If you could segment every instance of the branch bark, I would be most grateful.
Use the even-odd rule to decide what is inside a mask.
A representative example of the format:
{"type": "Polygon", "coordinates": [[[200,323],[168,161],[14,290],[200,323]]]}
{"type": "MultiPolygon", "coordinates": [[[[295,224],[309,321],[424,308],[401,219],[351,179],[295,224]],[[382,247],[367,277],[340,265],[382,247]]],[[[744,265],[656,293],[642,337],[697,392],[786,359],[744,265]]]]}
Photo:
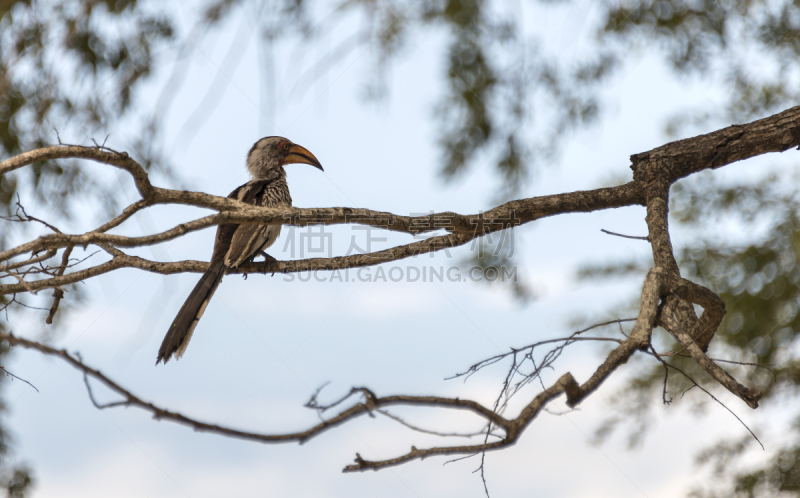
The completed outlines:
{"type": "MultiPolygon", "coordinates": [[[[582,385],[568,372],[531,399],[515,418],[507,418],[475,401],[443,397],[402,395],[379,397],[365,387],[356,388],[331,407],[308,406],[323,411],[359,394],[364,400],[302,432],[287,434],[265,434],[236,430],[196,420],[144,401],[68,352],[0,332],[0,341],[58,357],[84,372],[92,401],[97,407],[134,406],[150,412],[157,419],[169,420],[202,431],[262,442],[302,442],[355,417],[392,405],[425,406],[467,410],[486,420],[486,431],[500,439],[480,444],[420,449],[413,447],[406,454],[380,461],[367,461],[357,454],[354,464],[345,467],[344,472],[375,470],[435,455],[479,453],[511,446],[551,400],[565,393],[568,406],[576,407],[637,351],[650,351],[663,362],[650,343],[654,326],[664,326],[715,380],[755,409],[762,393],[742,385],[704,353],[725,313],[724,302],[712,291],[682,278],[674,254],[668,228],[668,202],[670,186],[679,179],[705,169],[714,169],[747,158],[800,146],[800,106],[758,121],[675,142],[632,156],[633,182],[615,187],[515,200],[482,213],[467,215],[447,212],[415,217],[355,208],[272,209],[257,208],[229,199],[203,193],[163,189],[152,185],[146,171],[127,154],[99,147],[55,146],[28,152],[0,163],[0,176],[40,161],[63,158],[91,159],[129,172],[142,198],[129,206],[116,218],[84,234],[48,234],[0,253],[0,278],[14,278],[17,282],[0,285],[0,294],[15,294],[65,286],[127,266],[163,274],[205,271],[208,263],[196,261],[156,262],[126,254],[120,248],[158,244],[213,225],[229,222],[279,223],[297,225],[353,223],[418,235],[444,229],[448,233],[370,254],[247,264],[236,270],[240,273],[277,273],[354,268],[375,265],[463,245],[477,237],[554,215],[638,205],[646,206],[647,240],[651,243],[655,265],[644,278],[639,315],[631,333],[612,350],[582,385]],[[183,204],[219,211],[159,233],[136,237],[108,234],[142,209],[171,204],[183,204]],[[75,245],[100,247],[110,259],[90,267],[67,272],[69,255],[75,245]],[[94,378],[122,397],[121,401],[100,405],[93,397],[88,378],[94,378]],[[62,265],[48,267],[43,264],[56,256],[62,250],[62,265]],[[10,261],[28,252],[32,255],[24,261],[10,261]],[[704,307],[699,319],[692,304],[704,307]],[[24,270],[39,264],[36,271],[24,270]]],[[[62,295],[57,293],[50,315],[54,314],[62,295]]]]}

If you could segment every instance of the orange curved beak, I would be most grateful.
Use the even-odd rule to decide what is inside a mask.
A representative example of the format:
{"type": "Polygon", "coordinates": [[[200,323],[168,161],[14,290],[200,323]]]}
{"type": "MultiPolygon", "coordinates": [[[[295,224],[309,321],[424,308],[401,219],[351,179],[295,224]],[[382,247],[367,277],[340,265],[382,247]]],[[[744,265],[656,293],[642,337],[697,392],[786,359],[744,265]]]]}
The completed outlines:
{"type": "Polygon", "coordinates": [[[304,147],[295,144],[291,148],[284,164],[292,164],[296,163],[309,164],[323,171],[325,171],[314,155],[304,147]]]}

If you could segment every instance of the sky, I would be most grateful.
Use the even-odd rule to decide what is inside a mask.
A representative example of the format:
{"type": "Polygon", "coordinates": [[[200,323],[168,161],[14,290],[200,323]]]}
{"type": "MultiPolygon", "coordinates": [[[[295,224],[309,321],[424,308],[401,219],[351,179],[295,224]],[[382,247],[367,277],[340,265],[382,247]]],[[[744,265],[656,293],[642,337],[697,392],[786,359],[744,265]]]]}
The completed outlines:
{"type": "MultiPolygon", "coordinates": [[[[54,344],[68,349],[145,400],[203,421],[265,433],[300,431],[317,422],[317,414],[302,405],[323,384],[322,401],[335,399],[354,386],[368,386],[377,394],[427,394],[468,398],[491,404],[502,382],[503,367],[488,369],[466,382],[445,379],[486,357],[532,342],[569,333],[574,320],[595,316],[638,295],[642,277],[599,282],[574,279],[579,264],[650,256],[645,242],[608,236],[599,229],[634,235],[645,235],[643,207],[547,218],[514,230],[519,276],[538,296],[529,303],[518,302],[506,287],[466,281],[329,281],[277,275],[227,276],[200,322],[184,358],[155,368],[155,356],[165,330],[198,278],[197,274],[163,276],[127,269],[86,281],[88,301],[70,310],[56,332],[47,331],[43,318],[10,314],[13,333],[32,338],[50,332],[54,344]]],[[[365,105],[357,96],[368,70],[369,48],[357,51],[301,93],[291,91],[298,69],[279,55],[273,106],[263,98],[254,36],[241,35],[251,21],[239,15],[224,31],[196,41],[183,86],[171,102],[164,143],[184,187],[223,196],[246,180],[244,157],[254,141],[278,133],[310,149],[326,168],[324,173],[301,164],[286,167],[295,207],[359,206],[403,215],[435,211],[478,212],[493,207],[495,181],[487,164],[477,164],[466,175],[446,184],[439,175],[435,125],[431,110],[441,90],[442,63],[428,47],[443,43],[436,33],[418,38],[389,73],[389,98],[375,105],[365,105]],[[225,84],[222,99],[205,120],[186,123],[221,73],[225,84]],[[238,34],[247,41],[238,67],[225,62],[227,50],[238,34]]],[[[196,432],[170,422],[157,422],[135,407],[98,410],[90,403],[81,374],[64,363],[32,352],[15,351],[7,369],[34,384],[39,392],[18,381],[8,383],[6,392],[17,459],[35,469],[34,497],[104,496],[147,497],[261,496],[366,497],[485,496],[476,457],[443,465],[448,458],[437,457],[375,472],[342,474],[357,452],[367,459],[390,458],[416,447],[451,444],[450,440],[410,431],[383,417],[361,417],[301,445],[265,445],[196,432]]],[[[744,428],[721,406],[704,404],[696,392],[667,407],[654,398],[656,421],[640,446],[630,450],[621,434],[601,444],[593,434],[609,413],[608,398],[644,360],[633,359],[574,411],[567,411],[562,397],[548,405],[513,447],[486,455],[485,476],[492,496],[627,497],[672,497],[686,492],[696,480],[695,451],[727,435],[744,435],[744,428]]],[[[529,197],[602,187],[611,178],[630,177],[629,156],[665,143],[664,121],[676,111],[725,96],[666,70],[654,57],[640,57],[626,64],[605,90],[607,109],[601,123],[570,137],[558,162],[539,169],[520,196],[529,197]]],[[[542,5],[522,11],[525,29],[541,34],[550,48],[571,57],[592,49],[592,9],[581,3],[569,8],[542,5]]],[[[131,253],[162,261],[209,258],[213,242],[213,229],[131,253]]],[[[155,232],[208,213],[191,207],[156,207],[137,216],[116,231],[132,235],[155,232]]],[[[392,412],[419,426],[448,432],[478,429],[478,418],[447,410],[398,408],[392,412]]],[[[584,382],[601,360],[604,348],[577,346],[563,356],[543,381],[552,382],[567,371],[584,382]]],[[[754,413],[724,392],[721,397],[768,444],[781,436],[766,427],[764,416],[780,417],[767,406],[754,413]]],[[[470,247],[393,263],[408,275],[408,268],[448,268],[459,263],[470,247]]],[[[80,165],[109,187],[108,193],[127,203],[137,199],[132,183],[112,189],[118,172],[99,164],[80,165]]],[[[329,227],[332,255],[345,254],[354,239],[363,248],[367,232],[350,226],[329,227]]],[[[278,259],[294,259],[305,229],[285,229],[269,253],[278,259]]],[[[186,2],[165,7],[183,27],[178,36],[187,37],[197,4],[186,2]]],[[[133,126],[110,130],[109,145],[121,151],[129,148],[137,130],[133,126]]],[[[373,250],[409,242],[411,235],[379,232],[373,250]]],[[[167,75],[164,70],[141,97],[142,105],[154,105],[167,75]]],[[[538,392],[534,386],[520,394],[510,413],[538,392]]],[[[96,397],[110,402],[115,395],[94,384],[96,397]]],[[[742,165],[725,168],[725,176],[748,175],[742,165]]],[[[156,177],[159,186],[178,187],[174,180],[156,177]]],[[[30,212],[45,215],[49,206],[37,204],[30,212]]],[[[773,166],[781,161],[764,157],[759,164],[773,166]]],[[[322,54],[304,54],[305,65],[322,54]]],[[[346,24],[330,40],[346,35],[346,24]]]]}

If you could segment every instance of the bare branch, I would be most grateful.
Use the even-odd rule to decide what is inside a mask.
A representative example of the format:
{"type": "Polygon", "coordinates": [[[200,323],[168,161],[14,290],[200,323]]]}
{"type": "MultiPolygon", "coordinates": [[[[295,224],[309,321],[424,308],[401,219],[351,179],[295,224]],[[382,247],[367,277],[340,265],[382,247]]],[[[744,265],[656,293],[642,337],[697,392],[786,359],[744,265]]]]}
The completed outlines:
{"type": "Polygon", "coordinates": [[[2,366],[0,366],[0,370],[2,370],[6,375],[18,380],[22,381],[23,383],[27,384],[39,393],[39,390],[30,382],[20,377],[13,374],[6,369],[2,366]]]}
{"type": "Polygon", "coordinates": [[[667,306],[665,312],[661,318],[661,325],[675,337],[688,351],[692,358],[716,380],[732,393],[736,395],[752,408],[758,408],[758,402],[762,396],[761,392],[755,389],[749,388],[740,384],[729,374],[715,363],[714,361],[707,357],[694,340],[691,335],[685,332],[675,319],[668,315],[670,310],[667,306]]]}
{"type": "Polygon", "coordinates": [[[120,215],[112,220],[94,230],[93,232],[104,233],[122,224],[132,216],[141,210],[149,206],[149,202],[145,200],[140,200],[126,207],[120,215]]]}
{"type": "Polygon", "coordinates": [[[40,256],[32,257],[27,260],[22,261],[15,263],[9,264],[4,266],[0,266],[0,272],[7,272],[24,266],[28,266],[45,261],[53,257],[57,254],[57,250],[53,249],[50,249],[40,256]]]}
{"type": "Polygon", "coordinates": [[[412,217],[364,209],[342,208],[317,208],[313,209],[256,207],[233,200],[196,192],[167,190],[153,187],[153,195],[145,201],[139,201],[126,208],[126,213],[95,230],[80,235],[58,234],[47,235],[0,253],[0,261],[28,252],[74,245],[84,246],[95,243],[107,243],[122,247],[144,246],[165,242],[194,231],[224,223],[242,223],[246,222],[279,223],[300,226],[320,224],[332,225],[354,223],[412,234],[420,234],[444,229],[459,237],[459,242],[446,247],[461,245],[477,237],[546,217],[573,212],[587,212],[642,203],[633,183],[616,187],[511,201],[484,213],[465,215],[448,212],[412,217]],[[148,206],[174,203],[219,209],[225,212],[184,223],[160,233],[138,237],[130,237],[102,233],[106,230],[121,223],[137,211],[148,206]]]}
{"type": "Polygon", "coordinates": [[[324,431],[354,417],[377,410],[381,407],[397,405],[442,407],[466,410],[483,417],[501,427],[509,426],[511,422],[473,401],[455,398],[446,398],[430,396],[407,396],[403,395],[378,397],[365,387],[353,388],[347,396],[327,408],[337,405],[355,393],[361,393],[364,397],[364,401],[344,410],[337,415],[305,431],[296,433],[272,435],[241,431],[194,420],[175,412],[160,408],[139,398],[97,370],[85,364],[79,355],[73,355],[62,349],[55,349],[41,343],[21,338],[9,333],[0,333],[0,340],[6,341],[12,346],[20,346],[27,349],[32,349],[44,354],[61,358],[72,366],[83,372],[86,377],[87,388],[90,399],[95,406],[101,409],[122,406],[134,406],[150,412],[157,420],[164,419],[190,426],[196,430],[263,442],[297,442],[302,443],[324,431]],[[96,401],[87,377],[93,377],[124,399],[119,401],[103,404],[96,401]]]}
{"type": "Polygon", "coordinates": [[[613,232],[603,229],[600,230],[600,231],[607,234],[624,238],[640,240],[649,241],[649,238],[645,236],[631,236],[617,233],[613,232]]]}
{"type": "MultiPolygon", "coordinates": [[[[391,419],[412,430],[423,433],[444,437],[458,437],[469,438],[481,435],[485,435],[485,431],[481,431],[470,433],[447,433],[423,429],[407,422],[401,418],[390,413],[387,410],[377,410],[377,412],[391,419]]],[[[492,433],[491,436],[500,438],[502,436],[492,433]]]]}
{"type": "Polygon", "coordinates": [[[558,342],[597,341],[609,341],[621,343],[623,341],[616,339],[595,337],[587,338],[577,337],[581,334],[594,329],[612,324],[631,321],[635,321],[635,318],[627,318],[623,319],[617,319],[592,325],[576,332],[567,337],[561,338],[549,339],[518,348],[512,348],[509,352],[496,355],[481,361],[472,365],[465,371],[444,379],[447,380],[464,376],[468,377],[483,368],[515,354],[527,350],[533,350],[537,347],[546,344],[558,342]]]}
{"type": "MultiPolygon", "coordinates": [[[[52,323],[60,302],[63,297],[64,293],[63,289],[57,287],[54,291],[54,300],[48,315],[45,321],[48,325],[52,323]]],[[[63,252],[61,266],[56,271],[56,276],[62,276],[69,263],[69,259],[74,246],[68,246],[63,252]]]]}
{"type": "Polygon", "coordinates": [[[84,158],[111,165],[121,169],[132,175],[136,183],[137,189],[146,199],[153,189],[145,170],[125,153],[111,152],[94,147],[86,147],[74,145],[57,145],[43,148],[24,153],[0,162],[0,176],[20,168],[37,162],[63,158],[84,158]]]}
{"type": "Polygon", "coordinates": [[[742,160],[771,152],[781,152],[800,146],[800,106],[796,106],[775,115],[743,125],[734,125],[711,133],[669,143],[647,152],[633,155],[631,157],[635,180],[645,182],[652,181],[646,177],[653,174],[653,165],[659,165],[658,169],[666,171],[669,183],[704,169],[715,169],[742,160]]]}
{"type": "MultiPolygon", "coordinates": [[[[654,355],[662,364],[667,372],[669,368],[671,368],[677,371],[693,384],[693,387],[697,387],[732,414],[745,428],[761,446],[764,451],[764,446],[754,432],[743,422],[739,416],[706,389],[704,388],[683,370],[676,366],[670,364],[664,360],[651,347],[651,350],[654,355]]],[[[666,380],[665,378],[664,390],[665,404],[666,402],[666,380]]],[[[688,388],[682,395],[688,391],[688,388]]],[[[672,401],[670,397],[669,404],[672,401]]]]}
{"type": "Polygon", "coordinates": [[[345,472],[375,470],[437,455],[481,455],[481,472],[486,452],[511,446],[551,400],[565,393],[567,406],[576,407],[637,351],[652,353],[665,367],[663,399],[667,403],[666,382],[671,367],[651,346],[652,329],[659,323],[678,339],[687,353],[718,382],[755,409],[762,393],[742,385],[704,354],[725,313],[724,303],[715,293],[680,277],[668,229],[667,210],[670,186],[678,179],[704,169],[717,168],[745,158],[800,146],[800,105],[763,120],[672,143],[632,157],[633,182],[615,187],[515,200],[482,213],[467,215],[448,212],[419,216],[401,216],[390,213],[343,207],[303,209],[257,208],[234,200],[203,193],[164,189],[152,185],[145,169],[125,153],[102,147],[59,145],[31,151],[0,162],[0,176],[39,161],[68,158],[89,159],[118,168],[131,175],[141,197],[114,219],[84,234],[66,234],[38,219],[18,213],[16,221],[41,222],[56,231],[0,253],[0,263],[30,253],[30,258],[0,266],[0,278],[14,278],[18,282],[0,285],[0,294],[14,295],[3,309],[16,302],[16,293],[33,292],[46,288],[57,289],[48,320],[52,322],[65,286],[127,266],[161,274],[204,271],[209,264],[200,261],[156,262],[126,254],[121,248],[157,244],[221,223],[278,223],[298,226],[353,223],[412,234],[435,233],[431,238],[372,253],[295,261],[273,261],[242,265],[236,273],[284,273],[366,267],[459,246],[481,236],[559,214],[586,212],[641,204],[647,208],[647,239],[652,247],[655,267],[649,270],[642,285],[640,309],[631,333],[624,338],[578,337],[584,331],[624,320],[601,323],[567,337],[538,342],[473,364],[463,376],[507,358],[513,360],[497,399],[491,409],[474,401],[455,398],[398,395],[379,397],[366,387],[356,387],[330,405],[318,404],[316,392],[306,405],[320,414],[349,402],[354,403],[305,431],[287,434],[263,434],[243,431],[199,421],[146,402],[66,351],[0,332],[0,340],[60,358],[83,372],[90,400],[99,409],[130,405],[151,413],[154,417],[189,426],[195,430],[266,443],[303,442],[331,428],[364,414],[381,413],[414,430],[441,435],[456,435],[418,429],[385,410],[389,406],[426,406],[470,411],[485,421],[484,443],[447,447],[415,448],[395,458],[369,462],[356,453],[355,463],[344,468],[345,472]],[[212,209],[218,212],[157,233],[134,237],[107,233],[143,209],[172,203],[212,209]],[[608,341],[618,343],[582,385],[566,372],[547,388],[540,374],[552,366],[565,347],[580,341],[608,341]],[[90,267],[67,272],[73,247],[95,245],[111,259],[90,267]],[[542,388],[513,419],[502,415],[509,398],[537,378],[542,388]],[[122,398],[105,404],[98,403],[91,388],[90,377],[122,398]],[[533,356],[535,347],[558,342],[538,363],[533,356]],[[43,264],[63,248],[62,263],[57,268],[43,264]],[[693,304],[704,307],[698,319],[693,304]],[[524,370],[531,361],[532,371],[524,370]],[[489,442],[490,435],[499,439],[489,442]]]}
{"type": "MultiPolygon", "coordinates": [[[[315,436],[352,418],[392,405],[426,406],[467,410],[486,419],[488,423],[502,429],[507,434],[501,440],[473,445],[446,447],[435,447],[421,450],[413,447],[409,453],[392,459],[374,462],[366,461],[357,455],[356,464],[345,467],[346,472],[382,468],[400,464],[414,459],[437,455],[473,453],[498,449],[514,444],[527,425],[534,419],[547,403],[565,391],[569,399],[575,399],[575,394],[589,391],[586,385],[580,387],[569,373],[565,374],[552,386],[535,396],[515,419],[509,420],[476,402],[464,399],[429,396],[411,396],[401,395],[378,397],[365,387],[353,388],[349,394],[331,405],[323,406],[313,403],[312,408],[328,409],[339,404],[355,393],[363,394],[364,400],[305,431],[288,434],[262,434],[237,430],[196,420],[156,406],[139,398],[97,370],[88,366],[77,356],[72,355],[64,350],[58,350],[37,342],[17,337],[11,334],[0,333],[0,340],[5,340],[11,345],[35,350],[47,355],[59,357],[85,374],[88,393],[93,404],[100,409],[123,406],[134,406],[148,411],[158,420],[164,419],[189,426],[198,431],[210,432],[226,436],[263,442],[297,442],[302,443],[315,436]],[[124,399],[102,405],[96,400],[89,384],[88,378],[92,376],[124,399]]],[[[604,368],[609,373],[614,369],[604,368]]]]}

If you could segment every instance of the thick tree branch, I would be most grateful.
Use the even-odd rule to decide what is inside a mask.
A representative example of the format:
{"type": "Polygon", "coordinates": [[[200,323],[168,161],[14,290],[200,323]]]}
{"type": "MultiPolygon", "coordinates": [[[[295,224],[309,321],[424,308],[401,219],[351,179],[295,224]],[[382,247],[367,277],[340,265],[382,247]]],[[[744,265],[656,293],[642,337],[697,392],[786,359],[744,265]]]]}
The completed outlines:
{"type": "Polygon", "coordinates": [[[753,389],[742,385],[734,378],[723,369],[713,360],[707,356],[689,333],[685,332],[678,322],[670,316],[671,309],[667,305],[659,323],[676,338],[698,364],[718,382],[729,391],[740,398],[751,408],[757,408],[759,401],[763,395],[759,390],[753,389]]]}
{"type": "MultiPolygon", "coordinates": [[[[743,386],[703,353],[725,314],[724,302],[714,293],[682,278],[674,255],[668,227],[668,199],[670,186],[678,179],[704,169],[717,168],[750,157],[800,146],[800,105],[763,120],[672,143],[631,157],[634,181],[616,187],[568,193],[512,201],[480,214],[434,213],[423,216],[401,216],[390,213],[351,208],[277,209],[257,208],[229,199],[202,193],[164,189],[152,186],[146,171],[128,155],[99,147],[59,146],[43,148],[0,162],[0,176],[39,161],[63,158],[91,159],[131,173],[142,199],[128,206],[119,216],[86,234],[50,234],[0,253],[0,278],[15,277],[16,283],[0,285],[0,295],[29,292],[71,284],[127,266],[164,274],[205,271],[207,263],[196,261],[161,263],[126,254],[119,248],[158,244],[219,223],[238,222],[280,223],[298,225],[354,223],[413,234],[443,230],[450,232],[375,253],[294,261],[274,261],[242,265],[236,273],[274,273],[355,268],[371,266],[462,245],[478,237],[554,215],[637,205],[646,206],[646,221],[655,264],[643,281],[639,314],[631,333],[623,339],[590,338],[586,340],[610,340],[618,343],[583,385],[566,372],[547,388],[539,374],[544,366],[533,361],[533,345],[528,353],[535,369],[527,378],[539,378],[543,388],[512,420],[498,413],[505,406],[488,408],[475,401],[431,396],[377,396],[366,388],[356,388],[333,405],[322,407],[310,402],[308,406],[323,412],[358,394],[364,399],[307,430],[289,434],[258,434],[201,422],[142,400],[75,356],[39,343],[0,332],[0,340],[63,359],[89,377],[94,378],[122,397],[120,401],[100,405],[89,391],[93,403],[100,408],[131,405],[150,412],[155,418],[169,420],[202,431],[262,442],[303,442],[350,419],[391,406],[426,406],[467,410],[485,420],[486,433],[498,436],[499,440],[480,444],[420,449],[413,447],[404,455],[380,461],[368,461],[358,456],[345,472],[378,469],[436,455],[483,453],[512,445],[549,402],[564,393],[568,406],[576,407],[637,351],[650,351],[653,326],[661,324],[680,341],[693,359],[721,384],[755,409],[762,393],[743,386]],[[188,222],[159,233],[136,237],[107,234],[141,210],[163,204],[181,204],[213,209],[219,212],[188,222]],[[102,249],[111,260],[66,273],[72,247],[93,245],[102,249]],[[64,247],[61,266],[34,268],[54,257],[64,247]],[[32,254],[26,261],[10,261],[26,252],[32,254]],[[692,304],[704,307],[698,320],[692,304]]],[[[489,364],[510,355],[515,358],[511,373],[518,371],[516,349],[507,355],[491,358],[476,365],[489,364]]],[[[573,336],[559,339],[561,349],[579,339],[573,336]]],[[[552,355],[544,365],[549,367],[558,355],[552,355]]],[[[57,293],[53,313],[61,296],[57,293]]],[[[509,376],[503,389],[508,393],[509,376]]]]}
{"type": "Polygon", "coordinates": [[[715,169],[735,162],[771,152],[781,152],[800,146],[800,106],[796,106],[772,116],[743,125],[734,125],[711,133],[669,143],[647,152],[631,155],[635,181],[646,182],[647,176],[654,174],[654,167],[663,170],[669,183],[705,169],[715,169]]]}
{"type": "MultiPolygon", "coordinates": [[[[152,186],[145,170],[128,155],[97,147],[53,146],[25,153],[0,163],[0,175],[40,161],[67,157],[90,159],[119,168],[131,174],[143,199],[127,207],[121,215],[92,231],[80,235],[50,234],[0,253],[0,261],[5,261],[25,253],[93,244],[108,244],[119,247],[131,247],[167,242],[190,232],[227,222],[277,222],[296,225],[354,223],[414,234],[446,229],[450,234],[368,255],[280,263],[276,262],[250,265],[241,272],[287,272],[320,269],[340,269],[367,266],[465,244],[479,236],[553,215],[643,204],[647,206],[648,237],[653,247],[656,266],[678,273],[668,232],[666,211],[669,186],[677,179],[705,168],[714,168],[765,152],[780,151],[800,145],[800,106],[766,119],[665,145],[649,152],[632,156],[634,182],[616,187],[511,201],[484,213],[464,215],[449,212],[413,217],[353,208],[283,209],[256,208],[233,200],[197,192],[176,191],[152,186]],[[182,224],[160,233],[138,237],[108,234],[107,230],[117,227],[140,210],[157,205],[175,203],[217,209],[219,213],[182,224]]],[[[41,283],[22,282],[0,286],[0,293],[24,292],[71,283],[121,267],[136,267],[157,272],[197,271],[193,262],[175,267],[124,256],[110,264],[104,263],[97,270],[46,279],[41,283]]],[[[671,303],[684,330],[693,329],[696,318],[692,310],[679,300],[671,303]]]]}
{"type": "Polygon", "coordinates": [[[72,145],[60,145],[47,147],[27,152],[0,162],[0,175],[4,175],[22,167],[39,162],[56,159],[71,158],[79,158],[88,159],[114,166],[131,174],[141,195],[146,198],[152,195],[154,187],[150,183],[149,178],[145,170],[125,152],[117,152],[101,147],[87,147],[72,145]]]}
{"type": "Polygon", "coordinates": [[[255,207],[224,198],[183,191],[168,191],[177,194],[186,194],[187,200],[183,204],[205,207],[198,199],[210,197],[224,201],[227,211],[188,222],[159,233],[140,237],[132,237],[103,233],[108,229],[115,227],[144,207],[171,203],[157,200],[139,201],[129,206],[121,216],[94,230],[80,235],[50,234],[0,253],[0,262],[24,253],[64,247],[70,245],[85,246],[98,243],[107,243],[122,247],[137,247],[167,242],[188,233],[223,223],[244,222],[280,223],[299,226],[322,224],[330,225],[354,223],[417,235],[443,229],[458,235],[470,236],[467,240],[550,216],[575,212],[584,212],[640,204],[638,191],[632,183],[620,186],[512,201],[482,213],[468,215],[446,212],[414,217],[363,209],[343,208],[284,209],[255,207]]]}

